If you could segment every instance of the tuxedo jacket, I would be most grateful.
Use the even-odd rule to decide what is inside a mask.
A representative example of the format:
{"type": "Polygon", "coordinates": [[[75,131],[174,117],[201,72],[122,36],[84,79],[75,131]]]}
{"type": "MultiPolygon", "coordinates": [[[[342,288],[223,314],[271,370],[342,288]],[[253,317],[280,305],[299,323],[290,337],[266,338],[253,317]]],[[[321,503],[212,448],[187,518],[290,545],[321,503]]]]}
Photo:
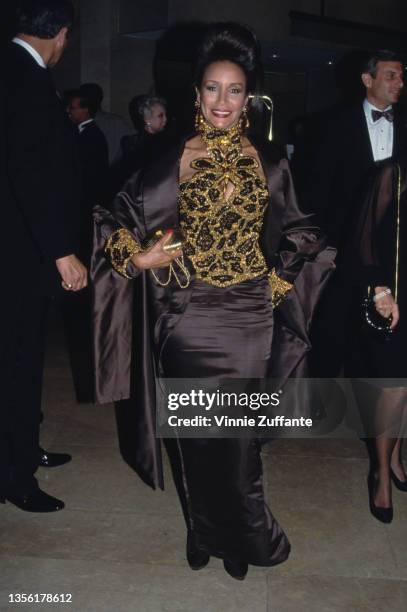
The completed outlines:
{"type": "MultiPolygon", "coordinates": [[[[135,272],[138,282],[120,276],[113,268],[107,258],[105,248],[109,235],[124,227],[141,243],[153,236],[156,230],[179,227],[178,195],[179,191],[179,164],[185,144],[185,140],[155,164],[136,173],[117,196],[111,212],[99,207],[95,211],[94,249],[91,270],[91,276],[94,295],[94,346],[96,383],[95,394],[98,402],[108,402],[127,399],[133,402],[137,417],[134,433],[138,473],[150,486],[162,486],[163,480],[159,441],[155,436],[155,377],[156,357],[153,353],[154,334],[161,317],[170,312],[173,316],[175,326],[190,300],[194,279],[194,271],[189,260],[185,259],[192,281],[186,289],[173,282],[164,287],[156,283],[150,271],[135,272]]],[[[266,144],[253,142],[259,154],[268,184],[269,202],[264,216],[260,245],[269,269],[275,269],[280,277],[295,285],[275,312],[272,354],[276,356],[269,376],[280,379],[303,374],[304,358],[309,349],[308,330],[313,311],[322,289],[333,270],[334,251],[326,247],[325,239],[310,217],[302,213],[298,208],[287,161],[283,159],[279,164],[271,163],[266,144]]]]}
{"type": "Polygon", "coordinates": [[[13,196],[11,185],[8,174],[8,156],[6,135],[7,117],[6,111],[7,105],[6,88],[4,80],[0,79],[0,191],[1,215],[3,228],[2,245],[5,253],[13,253],[13,266],[5,266],[3,272],[3,281],[5,273],[8,284],[15,275],[16,270],[25,264],[24,263],[37,257],[35,246],[21,213],[13,196]],[[15,247],[18,242],[18,248],[15,247]]]}
{"type": "Polygon", "coordinates": [[[83,127],[79,135],[79,142],[81,157],[81,163],[83,175],[83,198],[85,205],[87,204],[88,210],[97,204],[102,205],[106,197],[107,181],[107,174],[109,169],[108,154],[108,147],[106,139],[103,133],[94,121],[83,127]]]}
{"type": "Polygon", "coordinates": [[[85,126],[78,136],[83,187],[82,191],[80,225],[80,241],[78,255],[82,262],[87,266],[89,265],[92,248],[92,239],[93,223],[92,210],[95,205],[103,205],[107,202],[108,188],[108,174],[109,170],[108,159],[108,149],[106,140],[102,132],[95,122],[91,122],[85,126]]]}
{"type": "MultiPolygon", "coordinates": [[[[342,108],[327,116],[317,132],[319,136],[313,150],[312,158],[304,161],[309,169],[300,194],[300,204],[304,210],[317,213],[317,221],[327,233],[329,241],[341,251],[349,236],[350,229],[360,210],[366,188],[371,176],[381,164],[374,161],[370,138],[362,101],[351,106],[342,108]]],[[[396,106],[393,135],[393,157],[398,155],[407,146],[407,132],[404,119],[398,114],[396,106]]]]}
{"type": "Polygon", "coordinates": [[[56,259],[76,252],[78,247],[81,180],[78,145],[75,133],[58,96],[49,70],[40,67],[26,50],[11,42],[2,59],[1,74],[4,90],[6,137],[7,173],[12,199],[5,212],[7,225],[16,214],[16,209],[26,230],[20,234],[21,248],[31,250],[30,269],[36,268],[37,279],[46,292],[54,292],[60,284],[55,264],[56,259]]]}

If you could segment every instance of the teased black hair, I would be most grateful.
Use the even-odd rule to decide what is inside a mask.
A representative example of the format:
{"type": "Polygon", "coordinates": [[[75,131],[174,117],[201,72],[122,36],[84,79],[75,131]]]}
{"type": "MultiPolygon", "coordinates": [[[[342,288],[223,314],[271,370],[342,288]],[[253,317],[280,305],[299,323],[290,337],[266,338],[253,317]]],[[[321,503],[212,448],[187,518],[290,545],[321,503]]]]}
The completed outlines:
{"type": "Polygon", "coordinates": [[[251,93],[255,91],[261,73],[260,54],[260,49],[259,44],[255,35],[249,28],[240,24],[231,22],[222,22],[209,25],[200,48],[195,68],[195,85],[200,88],[205,70],[211,64],[218,61],[229,61],[234,63],[240,67],[245,74],[247,83],[247,92],[251,93]]]}

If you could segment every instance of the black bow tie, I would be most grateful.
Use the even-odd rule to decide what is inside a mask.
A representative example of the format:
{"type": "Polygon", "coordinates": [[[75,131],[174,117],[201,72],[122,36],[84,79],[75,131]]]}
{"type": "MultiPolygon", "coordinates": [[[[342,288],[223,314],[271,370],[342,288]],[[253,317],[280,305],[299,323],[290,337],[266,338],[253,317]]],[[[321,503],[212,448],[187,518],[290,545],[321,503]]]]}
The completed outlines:
{"type": "Polygon", "coordinates": [[[394,113],[393,109],[382,111],[372,109],[371,114],[372,112],[372,116],[373,122],[374,122],[378,121],[382,116],[390,122],[393,122],[394,118],[394,113]]]}

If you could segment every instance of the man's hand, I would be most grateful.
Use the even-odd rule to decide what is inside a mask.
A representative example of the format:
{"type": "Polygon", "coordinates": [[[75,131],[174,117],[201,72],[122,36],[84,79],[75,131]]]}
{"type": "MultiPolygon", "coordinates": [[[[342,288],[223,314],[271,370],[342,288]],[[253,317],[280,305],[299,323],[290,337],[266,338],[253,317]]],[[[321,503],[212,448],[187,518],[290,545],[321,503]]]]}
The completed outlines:
{"type": "Polygon", "coordinates": [[[62,286],[65,290],[72,291],[78,291],[87,286],[87,269],[76,256],[73,254],[57,259],[56,264],[59,273],[62,279],[62,286]]]}

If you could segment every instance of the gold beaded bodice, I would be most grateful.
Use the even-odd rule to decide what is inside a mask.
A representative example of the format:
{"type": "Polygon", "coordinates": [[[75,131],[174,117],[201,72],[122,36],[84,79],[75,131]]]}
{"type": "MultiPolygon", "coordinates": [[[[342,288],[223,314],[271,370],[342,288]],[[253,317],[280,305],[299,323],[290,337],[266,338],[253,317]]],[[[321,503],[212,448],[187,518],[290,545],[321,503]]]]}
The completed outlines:
{"type": "Polygon", "coordinates": [[[183,250],[184,254],[192,261],[197,278],[210,284],[222,287],[238,283],[258,276],[267,272],[267,267],[259,245],[259,239],[264,214],[269,198],[266,184],[258,174],[259,163],[252,157],[243,155],[240,130],[236,127],[226,131],[215,130],[206,125],[200,133],[207,147],[209,157],[195,159],[190,166],[196,171],[191,178],[181,183],[179,199],[180,224],[186,238],[183,250]],[[227,198],[227,190],[232,184],[233,192],[227,198]]]}

